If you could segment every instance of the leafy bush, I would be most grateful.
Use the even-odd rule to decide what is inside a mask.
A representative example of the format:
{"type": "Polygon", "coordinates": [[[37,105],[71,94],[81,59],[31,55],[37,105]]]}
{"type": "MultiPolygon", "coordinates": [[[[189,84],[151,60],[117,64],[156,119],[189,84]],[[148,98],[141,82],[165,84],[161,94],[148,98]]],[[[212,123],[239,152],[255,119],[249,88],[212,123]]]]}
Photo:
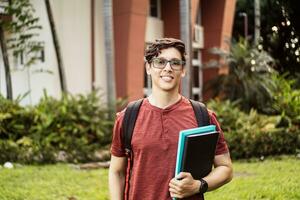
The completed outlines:
{"type": "Polygon", "coordinates": [[[265,112],[273,112],[267,109],[272,108],[271,104],[273,99],[272,92],[274,90],[275,86],[271,75],[277,72],[273,70],[272,66],[274,62],[273,58],[266,52],[250,45],[246,40],[240,39],[240,41],[231,45],[230,53],[219,49],[212,49],[211,53],[220,57],[222,62],[216,63],[214,60],[214,65],[220,67],[224,65],[228,66],[229,70],[228,74],[222,74],[208,82],[204,89],[213,91],[215,97],[217,96],[224,100],[227,99],[234,101],[239,100],[239,104],[243,110],[248,111],[252,108],[255,108],[260,111],[265,112]]]}
{"type": "Polygon", "coordinates": [[[296,80],[292,79],[288,80],[287,78],[287,74],[286,74],[282,76],[275,75],[274,74],[273,79],[277,86],[276,90],[275,90],[273,95],[274,97],[274,101],[273,106],[276,111],[285,115],[286,115],[292,119],[293,123],[300,124],[300,89],[295,89],[294,86],[296,84],[296,80]]]}
{"type": "Polygon", "coordinates": [[[243,112],[235,105],[238,103],[232,103],[229,101],[223,101],[213,100],[208,103],[208,107],[215,111],[221,124],[221,125],[230,148],[231,156],[234,158],[247,158],[255,156],[264,156],[282,154],[292,154],[297,152],[300,148],[300,132],[299,127],[290,123],[282,123],[288,121],[285,116],[268,116],[259,114],[253,109],[248,113],[243,112]]]}
{"type": "Polygon", "coordinates": [[[32,124],[31,125],[32,117],[32,113],[28,112],[28,110],[23,107],[20,106],[18,100],[12,101],[6,99],[0,95],[0,123],[1,121],[0,130],[0,138],[3,139],[9,139],[16,140],[23,136],[27,134],[29,128],[32,124]]]}
{"type": "Polygon", "coordinates": [[[35,106],[20,107],[18,103],[7,100],[2,97],[0,99],[0,148],[0,163],[8,160],[22,162],[54,162],[61,159],[65,161],[78,162],[95,159],[94,152],[100,148],[110,143],[113,124],[113,120],[109,117],[110,110],[99,103],[100,98],[96,91],[85,96],[81,95],[73,96],[69,94],[65,94],[58,100],[48,96],[45,94],[43,99],[35,106]]]}

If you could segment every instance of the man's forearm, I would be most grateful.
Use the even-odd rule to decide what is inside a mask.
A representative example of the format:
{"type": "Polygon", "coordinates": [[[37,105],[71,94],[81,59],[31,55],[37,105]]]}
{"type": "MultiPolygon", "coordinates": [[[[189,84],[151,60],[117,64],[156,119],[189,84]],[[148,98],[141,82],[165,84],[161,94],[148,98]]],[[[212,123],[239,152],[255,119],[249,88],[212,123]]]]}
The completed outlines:
{"type": "Polygon", "coordinates": [[[219,166],[215,168],[208,176],[203,178],[208,184],[208,191],[216,189],[229,182],[232,178],[232,168],[231,168],[227,166],[219,166]]]}
{"type": "Polygon", "coordinates": [[[123,200],[124,189],[125,181],[125,177],[124,173],[109,172],[109,183],[110,199],[113,200],[123,200]]]}
{"type": "Polygon", "coordinates": [[[203,178],[208,184],[208,191],[213,190],[227,183],[232,179],[233,173],[232,164],[229,153],[224,153],[226,154],[223,154],[215,156],[214,163],[214,170],[207,176],[203,178]]]}

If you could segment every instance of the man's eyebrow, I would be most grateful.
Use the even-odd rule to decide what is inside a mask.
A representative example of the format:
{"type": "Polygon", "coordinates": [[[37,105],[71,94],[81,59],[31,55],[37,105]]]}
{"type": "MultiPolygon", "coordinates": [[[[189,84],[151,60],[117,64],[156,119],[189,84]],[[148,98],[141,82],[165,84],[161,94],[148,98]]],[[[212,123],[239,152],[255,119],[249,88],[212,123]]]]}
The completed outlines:
{"type": "MultiPolygon", "coordinates": [[[[176,57],[174,58],[169,59],[172,60],[177,59],[175,60],[179,60],[181,59],[176,57]]],[[[158,58],[162,58],[168,60],[167,58],[163,57],[155,57],[158,58]]]]}

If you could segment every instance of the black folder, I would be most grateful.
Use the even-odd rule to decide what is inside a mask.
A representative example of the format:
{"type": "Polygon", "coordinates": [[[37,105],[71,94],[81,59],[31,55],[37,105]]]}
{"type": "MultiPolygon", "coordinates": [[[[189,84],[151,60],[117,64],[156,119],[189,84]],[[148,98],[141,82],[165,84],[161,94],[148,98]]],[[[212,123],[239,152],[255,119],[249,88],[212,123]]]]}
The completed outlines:
{"type": "Polygon", "coordinates": [[[215,153],[216,149],[216,145],[218,141],[219,136],[219,132],[214,132],[203,134],[195,134],[186,136],[185,140],[182,160],[181,171],[184,172],[190,172],[194,179],[199,179],[204,177],[210,173],[212,169],[215,153]]]}

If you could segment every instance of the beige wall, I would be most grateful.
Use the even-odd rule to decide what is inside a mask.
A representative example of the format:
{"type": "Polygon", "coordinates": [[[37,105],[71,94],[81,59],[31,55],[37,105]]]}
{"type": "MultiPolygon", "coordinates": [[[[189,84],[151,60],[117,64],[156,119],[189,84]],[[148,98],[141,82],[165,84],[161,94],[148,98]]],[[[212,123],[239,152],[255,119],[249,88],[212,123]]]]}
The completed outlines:
{"type": "Polygon", "coordinates": [[[159,19],[154,17],[149,17],[148,15],[146,23],[146,33],[145,42],[153,42],[158,38],[162,38],[164,34],[163,31],[163,21],[159,19]]]}
{"type": "MultiPolygon", "coordinates": [[[[1,95],[5,96],[7,95],[6,88],[5,72],[3,59],[0,59],[0,94],[3,94],[1,95]]],[[[3,57],[2,52],[0,47],[0,58],[2,58],[3,57]]]]}
{"type": "MultiPolygon", "coordinates": [[[[75,94],[82,93],[84,94],[90,92],[92,87],[91,50],[91,0],[50,0],[61,50],[63,63],[65,71],[68,92],[75,94]]],[[[56,56],[46,9],[44,1],[38,0],[31,0],[36,11],[36,15],[40,20],[39,24],[43,26],[43,30],[39,31],[39,37],[35,40],[45,41],[45,63],[40,62],[28,69],[18,63],[10,56],[10,60],[12,71],[12,77],[14,97],[32,91],[23,99],[22,104],[36,104],[43,95],[43,90],[46,89],[48,94],[55,97],[60,97],[61,93],[59,76],[56,56]],[[52,73],[36,73],[40,69],[52,71],[52,73]]],[[[104,99],[106,92],[106,71],[104,38],[103,7],[103,0],[95,0],[95,31],[94,35],[95,39],[94,43],[95,57],[95,87],[100,88],[104,99]]],[[[4,76],[4,70],[1,66],[1,93],[6,95],[5,81],[2,77],[4,76]]]]}
{"type": "MultiPolygon", "coordinates": [[[[24,95],[26,92],[31,91],[21,102],[21,104],[36,104],[43,95],[43,90],[46,89],[47,90],[47,94],[56,97],[60,97],[61,92],[60,91],[59,74],[58,76],[57,63],[55,57],[54,47],[53,46],[50,28],[45,7],[44,1],[36,0],[31,0],[32,3],[36,11],[35,16],[39,18],[39,24],[43,26],[42,30],[35,32],[39,34],[39,36],[34,38],[35,41],[43,41],[45,48],[45,62],[36,61],[38,62],[29,68],[25,67],[16,59],[14,59],[11,55],[10,59],[13,94],[14,98],[20,95],[24,95]],[[39,70],[49,71],[52,73],[42,72],[39,70]]],[[[26,57],[23,58],[26,60],[26,57]]]]}
{"type": "Polygon", "coordinates": [[[106,100],[107,86],[106,70],[105,53],[104,28],[104,24],[103,19],[104,21],[103,14],[103,0],[95,0],[95,51],[95,76],[96,82],[95,84],[96,88],[100,88],[100,92],[101,92],[105,95],[103,96],[104,100],[106,100]]]}
{"type": "Polygon", "coordinates": [[[61,47],[67,83],[68,91],[72,93],[85,93],[91,91],[91,44],[90,37],[91,33],[90,12],[90,1],[76,0],[51,0],[53,7],[53,13],[56,24],[60,45],[61,47]]]}
{"type": "MultiPolygon", "coordinates": [[[[75,94],[90,92],[92,87],[91,78],[91,20],[91,9],[90,0],[50,0],[61,50],[63,63],[65,71],[68,92],[75,94]]],[[[28,69],[21,66],[11,58],[10,59],[12,66],[12,77],[14,96],[21,95],[30,90],[32,92],[22,100],[22,104],[34,104],[38,102],[43,93],[43,89],[46,89],[48,94],[55,97],[60,97],[61,93],[59,76],[55,51],[53,43],[52,36],[45,6],[44,1],[38,0],[31,0],[36,11],[36,16],[40,18],[40,23],[43,27],[37,40],[45,42],[45,63],[40,62],[28,69]],[[53,73],[37,73],[38,68],[51,71],[53,73]]],[[[105,59],[103,11],[103,0],[95,0],[95,34],[94,32],[95,39],[94,43],[95,53],[95,87],[100,88],[104,98],[106,93],[106,66],[105,59]]],[[[1,93],[6,94],[4,79],[1,83],[1,93]]],[[[4,69],[1,68],[1,80],[4,73],[4,69]]]]}
{"type": "MultiPolygon", "coordinates": [[[[91,57],[91,6],[91,0],[52,0],[54,11],[54,16],[57,23],[57,27],[61,46],[63,53],[64,65],[66,73],[67,84],[69,92],[74,93],[83,93],[90,92],[92,87],[92,82],[91,78],[92,74],[91,57]]],[[[94,22],[94,32],[95,74],[95,87],[100,89],[102,93],[106,94],[106,87],[107,83],[106,74],[105,49],[104,43],[103,0],[95,0],[95,4],[94,11],[95,15],[94,22]]]]}

